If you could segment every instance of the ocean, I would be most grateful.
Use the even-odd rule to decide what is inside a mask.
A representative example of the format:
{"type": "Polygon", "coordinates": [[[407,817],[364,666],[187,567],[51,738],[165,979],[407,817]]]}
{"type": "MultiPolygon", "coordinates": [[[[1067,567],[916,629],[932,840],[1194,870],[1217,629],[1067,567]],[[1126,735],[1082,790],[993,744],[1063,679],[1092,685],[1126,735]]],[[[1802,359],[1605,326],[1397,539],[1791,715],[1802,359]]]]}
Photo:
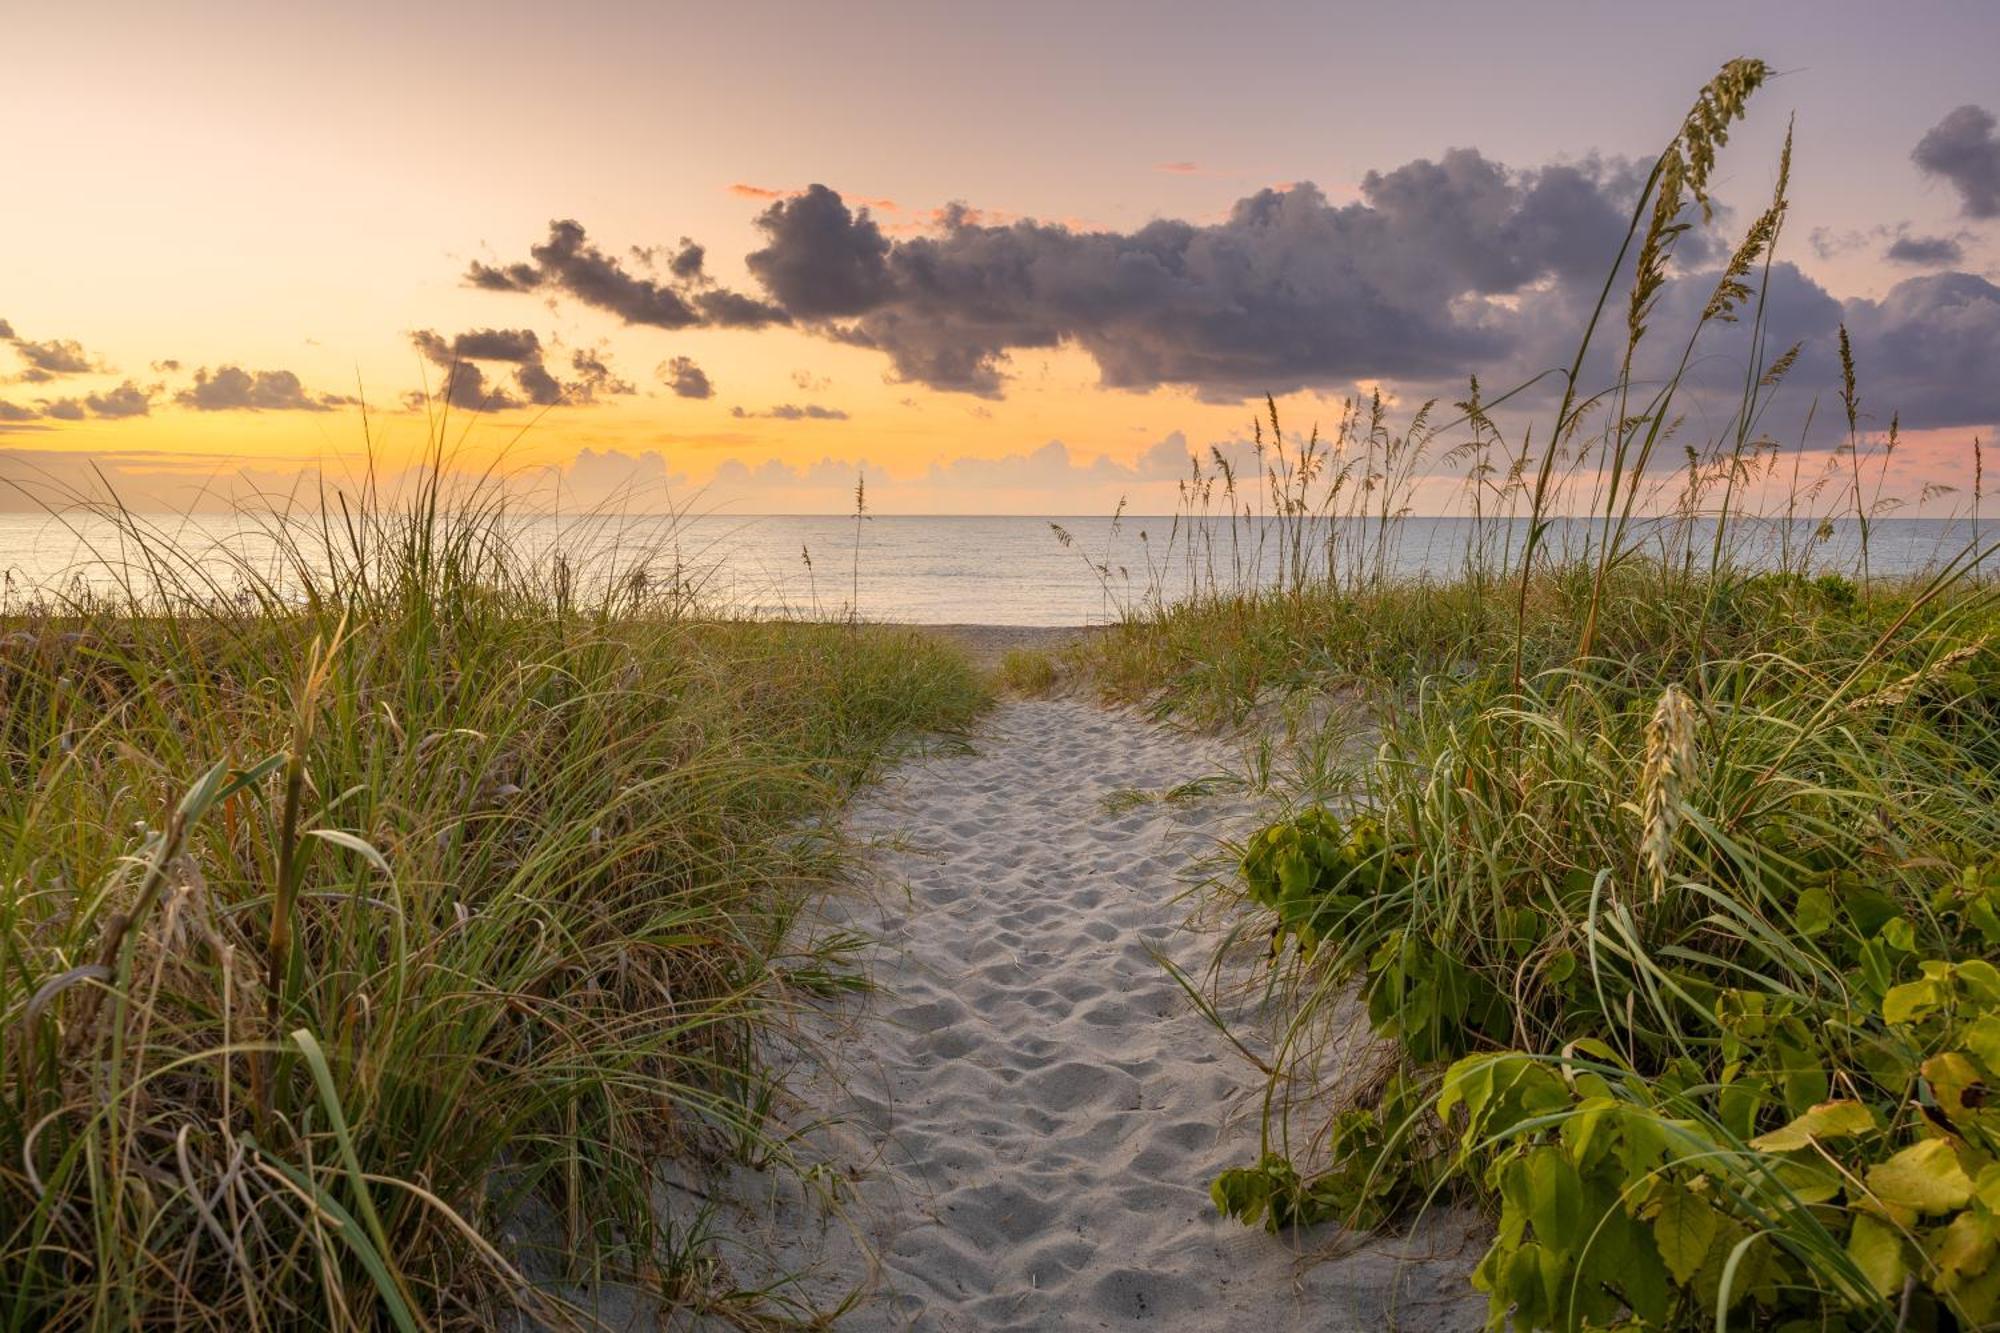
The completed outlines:
{"type": "MultiPolygon", "coordinates": [[[[1192,528],[1169,517],[941,516],[772,516],[626,517],[586,520],[524,519],[510,522],[511,539],[546,565],[561,551],[579,583],[627,578],[641,568],[652,586],[681,585],[706,608],[758,616],[793,615],[916,623],[984,623],[1043,626],[1101,623],[1154,598],[1172,600],[1214,578],[1227,585],[1279,579],[1276,529],[1268,519],[1260,529],[1218,521],[1192,528]]],[[[135,545],[102,519],[0,514],[0,605],[19,605],[80,587],[143,593],[150,587],[135,545]]],[[[136,524],[170,541],[212,595],[227,596],[248,571],[283,582],[277,544],[263,524],[237,515],[137,515],[136,524]]],[[[1386,534],[1343,527],[1337,539],[1345,572],[1375,560],[1396,577],[1449,577],[1463,569],[1476,528],[1463,518],[1406,518],[1392,522],[1386,534]]],[[[1964,520],[1884,518],[1870,526],[1870,568],[1877,575],[1909,574],[1932,568],[1962,551],[1974,533],[1964,520]]],[[[1850,571],[1858,560],[1858,534],[1852,522],[1837,522],[1823,541],[1803,521],[1788,535],[1791,552],[1811,549],[1813,570],[1850,571]]],[[[1770,566],[1786,548],[1787,537],[1776,524],[1745,522],[1731,530],[1736,559],[1747,567],[1770,566]]],[[[1545,550],[1576,552],[1587,537],[1583,523],[1558,520],[1545,539],[1545,550]]],[[[1525,522],[1487,530],[1490,560],[1504,560],[1525,534],[1525,522]]]]}

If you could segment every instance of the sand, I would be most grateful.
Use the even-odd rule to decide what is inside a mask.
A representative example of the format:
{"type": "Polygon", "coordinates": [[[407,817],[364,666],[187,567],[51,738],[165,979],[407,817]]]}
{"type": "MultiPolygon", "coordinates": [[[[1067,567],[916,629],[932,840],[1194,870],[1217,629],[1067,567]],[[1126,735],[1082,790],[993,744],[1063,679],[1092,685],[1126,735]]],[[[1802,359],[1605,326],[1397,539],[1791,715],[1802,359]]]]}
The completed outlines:
{"type": "Polygon", "coordinates": [[[1301,1252],[1342,1240],[1333,1230],[1282,1238],[1217,1217],[1205,1192],[1215,1172],[1256,1158],[1258,1075],[1197,1012],[1155,954],[1199,970],[1211,943],[1183,929],[1186,882],[1222,832],[1251,813],[1239,798],[1129,800],[1134,791],[1159,795],[1227,765],[1221,748],[1078,701],[1005,702],[966,751],[906,763],[851,810],[850,832],[876,842],[874,894],[833,906],[821,929],[864,929],[880,940],[870,960],[878,992],[831,1014],[810,1034],[821,1055],[792,1076],[798,1102],[781,1113],[801,1130],[797,1150],[838,1184],[838,1208],[783,1184],[784,1174],[740,1169],[722,1185],[719,1230],[741,1243],[729,1248],[733,1277],[749,1286],[800,1273],[778,1296],[824,1311],[859,1289],[859,1303],[837,1322],[840,1329],[1095,1329],[1139,1323],[1188,1330],[1480,1328],[1485,1303],[1464,1282],[1483,1245],[1470,1218],[1435,1215],[1410,1235],[1344,1243],[1341,1258],[1305,1263],[1301,1252]]]}

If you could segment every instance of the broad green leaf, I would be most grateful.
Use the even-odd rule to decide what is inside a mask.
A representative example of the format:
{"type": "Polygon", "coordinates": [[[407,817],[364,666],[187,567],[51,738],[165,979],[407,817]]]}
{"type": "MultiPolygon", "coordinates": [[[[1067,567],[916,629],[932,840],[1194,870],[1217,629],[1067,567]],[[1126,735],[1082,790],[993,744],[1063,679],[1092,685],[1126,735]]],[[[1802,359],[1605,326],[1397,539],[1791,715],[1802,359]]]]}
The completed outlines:
{"type": "Polygon", "coordinates": [[[1965,1055],[1955,1052],[1946,1052],[1925,1061],[1921,1068],[1922,1074],[1930,1085],[1937,1104],[1954,1123],[1962,1126],[1970,1121],[1985,1103],[1988,1090],[1980,1071],[1965,1055]]]}
{"type": "Polygon", "coordinates": [[[1902,1287],[1906,1270],[1902,1234],[1893,1224],[1870,1213],[1856,1212],[1846,1247],[1849,1255],[1879,1295],[1886,1297],[1895,1295],[1902,1287]]]}
{"type": "Polygon", "coordinates": [[[1749,1140],[1749,1146],[1764,1152],[1787,1152],[1808,1147],[1813,1140],[1831,1141],[1869,1132],[1876,1127],[1872,1113],[1860,1102],[1849,1100],[1835,1100],[1817,1104],[1782,1127],[1749,1140]]]}
{"type": "Polygon", "coordinates": [[[1687,1285],[1706,1259],[1717,1232],[1718,1216],[1706,1201],[1685,1188],[1671,1188],[1664,1191],[1659,1210],[1652,1220],[1654,1240],[1663,1261],[1678,1284],[1687,1285]]]}
{"type": "Polygon", "coordinates": [[[1933,1255],[1940,1274],[1940,1287],[1950,1288],[1962,1285],[1986,1272],[1993,1262],[2000,1235],[1995,1235],[2000,1222],[1990,1216],[1968,1211],[1957,1216],[1946,1229],[1933,1255]]]}
{"type": "Polygon", "coordinates": [[[1885,1023],[1904,1024],[1920,1020],[1941,1004],[1944,998],[1938,983],[1929,977],[1891,987],[1885,995],[1882,1004],[1882,1012],[1885,1023]]]}
{"type": "Polygon", "coordinates": [[[1911,1208],[1924,1213],[1942,1213],[1965,1206],[1972,1194],[1972,1184],[1946,1140],[1932,1139],[1916,1143],[1868,1169],[1866,1180],[1869,1189],[1886,1203],[1911,1208]]]}

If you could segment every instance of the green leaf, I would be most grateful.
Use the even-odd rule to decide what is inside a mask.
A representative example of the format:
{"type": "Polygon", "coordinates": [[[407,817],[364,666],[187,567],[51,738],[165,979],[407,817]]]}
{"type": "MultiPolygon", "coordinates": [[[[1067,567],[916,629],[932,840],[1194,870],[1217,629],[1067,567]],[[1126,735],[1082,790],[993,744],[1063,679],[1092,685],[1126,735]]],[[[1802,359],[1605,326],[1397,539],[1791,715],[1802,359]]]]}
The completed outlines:
{"type": "Polygon", "coordinates": [[[1800,895],[1794,907],[1794,922],[1801,935],[1813,937],[1823,933],[1834,923],[1835,907],[1831,894],[1823,887],[1815,887],[1807,890],[1800,895]]]}
{"type": "Polygon", "coordinates": [[[1654,1239],[1662,1259],[1677,1283],[1684,1286],[1690,1282],[1705,1260],[1717,1233],[1718,1218],[1713,1208],[1704,1200],[1686,1188],[1673,1187],[1666,1190],[1658,1211],[1652,1221],[1654,1239]]]}
{"type": "Polygon", "coordinates": [[[1529,1218],[1544,1249],[1567,1255],[1581,1249],[1582,1190],[1576,1170],[1562,1150],[1545,1145],[1530,1152],[1526,1160],[1529,1218]]]}
{"type": "Polygon", "coordinates": [[[1846,1247],[1850,1257],[1865,1276],[1878,1295],[1885,1297],[1893,1296],[1902,1288],[1906,1270],[1902,1234],[1893,1224],[1871,1213],[1856,1212],[1846,1247]]]}
{"type": "Polygon", "coordinates": [[[1749,1146],[1764,1152],[1788,1152],[1808,1147],[1813,1140],[1832,1141],[1870,1132],[1876,1128],[1873,1115],[1863,1103],[1850,1100],[1835,1100],[1817,1104],[1782,1127],[1749,1140],[1749,1146]]]}
{"type": "Polygon", "coordinates": [[[1883,1202],[1927,1213],[1942,1213],[1963,1207],[1972,1196],[1972,1184],[1946,1140],[1932,1139],[1916,1143],[1868,1169],[1867,1186],[1883,1202]]]}
{"type": "Polygon", "coordinates": [[[1891,987],[1882,1000],[1882,1012],[1884,1021],[1891,1024],[1906,1024],[1920,1020],[1940,1005],[1944,997],[1937,982],[1929,977],[1891,987]]]}

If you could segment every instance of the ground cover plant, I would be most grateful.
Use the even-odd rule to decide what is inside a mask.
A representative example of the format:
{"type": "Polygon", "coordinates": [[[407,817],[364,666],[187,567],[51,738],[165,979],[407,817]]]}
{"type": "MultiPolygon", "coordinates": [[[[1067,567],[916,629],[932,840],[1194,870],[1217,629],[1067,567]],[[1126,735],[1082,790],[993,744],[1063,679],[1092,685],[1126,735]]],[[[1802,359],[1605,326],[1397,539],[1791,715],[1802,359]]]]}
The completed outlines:
{"type": "Polygon", "coordinates": [[[1865,428],[1864,377],[1842,337],[1837,397],[1846,439],[1831,451],[1775,442],[1769,415],[1800,353],[1763,343],[1763,298],[1788,208],[1789,142],[1769,206],[1750,220],[1690,329],[1657,327],[1678,240],[1702,217],[1716,155],[1770,71],[1746,59],[1723,67],[1656,163],[1582,345],[1517,440],[1479,388],[1390,432],[1379,403],[1357,405],[1328,438],[1291,444],[1272,414],[1255,478],[1239,478],[1221,454],[1190,477],[1171,549],[1196,563],[1197,596],[1177,605],[1137,598],[1120,626],[1076,650],[1103,690],[1197,720],[1242,719],[1273,693],[1357,692],[1371,732],[1347,757],[1278,775],[1291,808],[1240,848],[1241,935],[1270,935],[1271,993],[1283,1001],[1262,1156],[1213,1182],[1217,1208],[1255,1224],[1380,1226],[1450,1196],[1486,1207],[1496,1225],[1472,1281],[1489,1295],[1492,1327],[1978,1328],[2000,1321],[2000,971],[2000,826],[1994,776],[2000,741],[2000,624],[1977,538],[1942,551],[1926,572],[1889,577],[1869,559],[1896,422],[1865,428]],[[1412,475],[1453,468],[1465,479],[1471,536],[1463,572],[1441,581],[1396,578],[1391,557],[1412,475]],[[1743,358],[1726,428],[1699,446],[1682,445],[1688,365],[1732,326],[1743,358]],[[1329,1114],[1326,1055],[1339,1006],[1356,993],[1387,1054],[1380,1073],[1329,1114]],[[1606,338],[1615,344],[1608,384],[1583,382],[1606,338]],[[1673,339],[1661,375],[1635,371],[1661,339],[1673,339]],[[1233,561],[1254,546],[1253,578],[1233,561]]]}
{"type": "Polygon", "coordinates": [[[512,1308],[557,1327],[583,1318],[564,1297],[622,1285],[649,1301],[756,1317],[702,1229],[698,1199],[666,1188],[661,1166],[729,1155],[785,1164],[762,1119],[771,1093],[758,1036],[803,997],[855,983],[838,939],[802,944],[791,924],[844,874],[843,850],[823,818],[914,729],[963,727],[983,702],[968,664],[924,637],[866,626],[714,621],[680,583],[515,549],[505,509],[485,491],[454,493],[434,475],[412,495],[267,518],[274,562],[190,552],[115,511],[123,585],[12,608],[0,623],[0,1316],[5,1327],[434,1327],[489,1324],[512,1308]]]}

